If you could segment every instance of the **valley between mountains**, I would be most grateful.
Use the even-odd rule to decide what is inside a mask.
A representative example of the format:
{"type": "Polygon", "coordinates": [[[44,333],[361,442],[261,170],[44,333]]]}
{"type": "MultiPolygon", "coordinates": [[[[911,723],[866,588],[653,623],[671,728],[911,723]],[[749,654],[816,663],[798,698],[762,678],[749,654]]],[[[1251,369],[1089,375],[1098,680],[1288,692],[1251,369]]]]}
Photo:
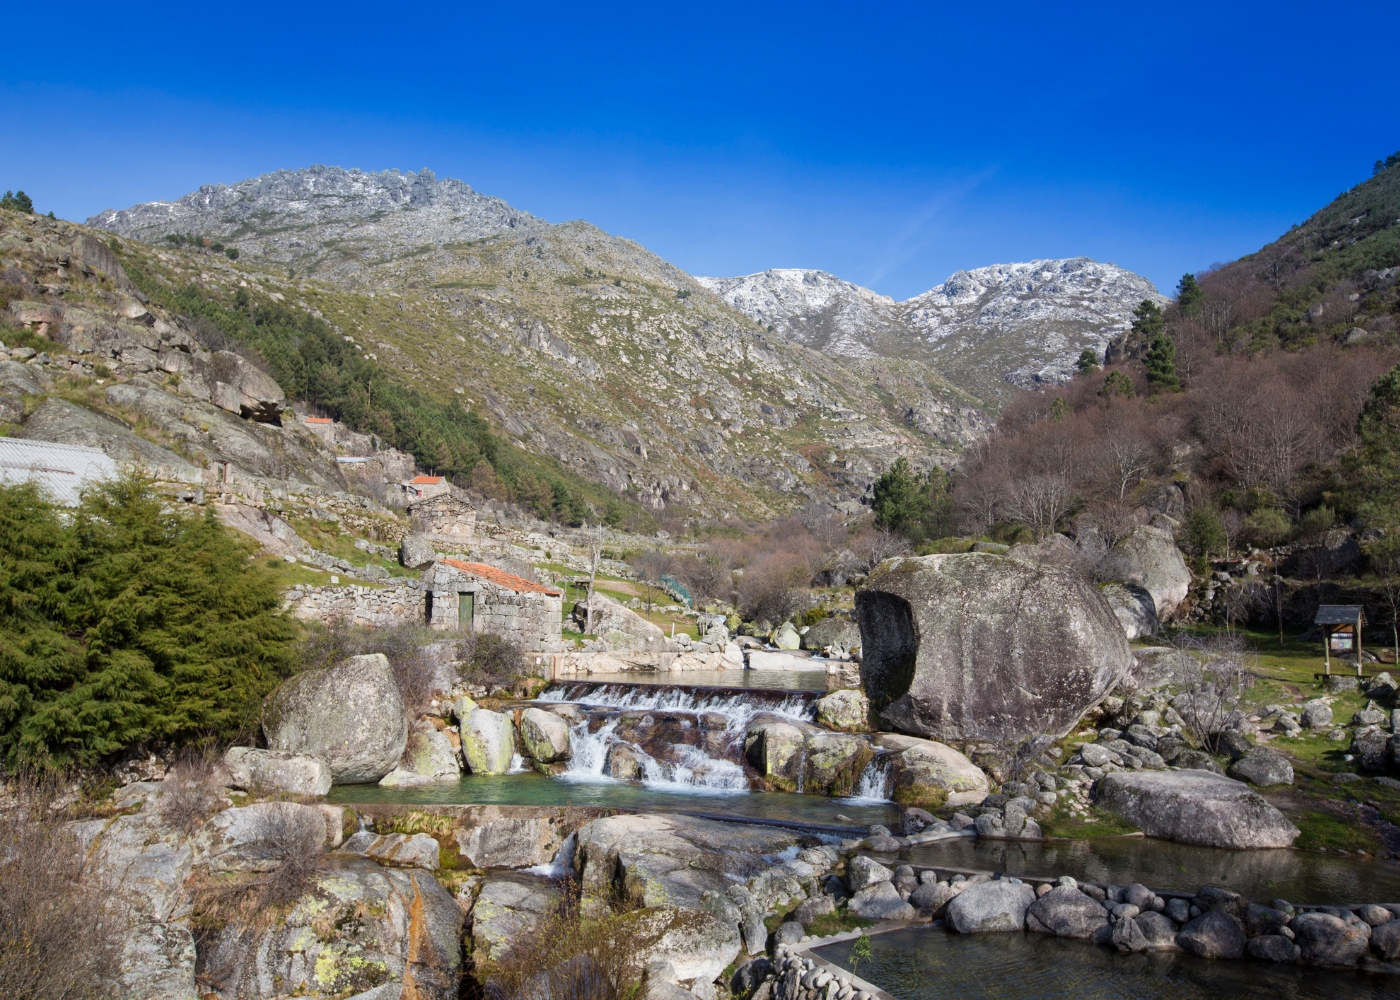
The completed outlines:
{"type": "MultiPolygon", "coordinates": [[[[273,301],[322,321],[354,347],[360,362],[441,405],[483,415],[500,435],[564,477],[603,486],[626,506],[669,518],[768,517],[807,503],[854,504],[897,456],[919,467],[949,466],[990,428],[1002,400],[1017,387],[1062,381],[1085,346],[1101,351],[1145,297],[1164,302],[1148,281],[1119,268],[1082,258],[1004,265],[962,272],[902,304],[819,271],[779,269],[739,278],[694,278],[635,243],[578,220],[555,225],[430,171],[372,173],[319,166],[202,188],[174,202],[146,203],[89,218],[87,226],[119,236],[122,260],[145,276],[156,302],[178,290],[224,305],[273,301]]],[[[472,472],[417,456],[419,463],[465,482],[472,472]]]]}

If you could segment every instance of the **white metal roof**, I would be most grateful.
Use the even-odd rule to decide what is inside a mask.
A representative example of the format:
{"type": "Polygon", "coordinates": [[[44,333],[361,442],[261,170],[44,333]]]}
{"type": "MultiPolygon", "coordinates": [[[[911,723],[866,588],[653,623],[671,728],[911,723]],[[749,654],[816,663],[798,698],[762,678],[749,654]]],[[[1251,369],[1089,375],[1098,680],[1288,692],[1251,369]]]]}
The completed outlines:
{"type": "Polygon", "coordinates": [[[0,436],[0,483],[11,484],[28,481],[38,482],[46,489],[52,500],[65,506],[76,506],[82,489],[97,481],[114,478],[117,473],[117,464],[107,455],[97,448],[0,436]]]}

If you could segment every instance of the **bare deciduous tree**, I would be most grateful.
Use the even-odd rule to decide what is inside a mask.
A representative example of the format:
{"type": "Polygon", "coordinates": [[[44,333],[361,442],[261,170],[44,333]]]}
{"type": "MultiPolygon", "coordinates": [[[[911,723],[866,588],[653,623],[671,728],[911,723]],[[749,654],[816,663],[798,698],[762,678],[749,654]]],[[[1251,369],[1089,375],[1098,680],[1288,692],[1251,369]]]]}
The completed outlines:
{"type": "Polygon", "coordinates": [[[600,524],[588,535],[587,548],[587,554],[589,570],[589,580],[585,618],[585,634],[592,634],[592,624],[593,610],[592,601],[598,568],[602,558],[604,541],[604,526],[600,524]]]}

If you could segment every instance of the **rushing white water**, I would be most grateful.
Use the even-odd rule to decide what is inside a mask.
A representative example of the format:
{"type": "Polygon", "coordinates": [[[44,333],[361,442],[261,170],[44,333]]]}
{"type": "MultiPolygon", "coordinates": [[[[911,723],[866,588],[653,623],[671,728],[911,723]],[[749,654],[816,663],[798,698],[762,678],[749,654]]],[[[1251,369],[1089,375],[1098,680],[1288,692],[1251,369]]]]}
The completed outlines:
{"type": "Polygon", "coordinates": [[[641,772],[641,782],[646,787],[675,792],[747,792],[748,782],[742,767],[730,761],[712,758],[700,747],[679,745],[674,748],[675,761],[658,760],[635,745],[618,739],[615,732],[619,720],[614,719],[607,722],[595,732],[589,732],[588,721],[580,722],[570,728],[570,758],[567,771],[559,777],[566,781],[603,783],[616,781],[605,770],[609,751],[615,744],[624,744],[635,753],[641,772]]]}
{"type": "Polygon", "coordinates": [[[815,716],[815,703],[810,693],[794,693],[780,697],[722,691],[654,685],[553,684],[535,699],[547,702],[574,702],[604,707],[701,713],[710,712],[726,715],[732,728],[744,727],[755,714],[768,713],[802,721],[811,721],[815,716]]]}
{"type": "MultiPolygon", "coordinates": [[[[699,688],[651,685],[600,684],[581,682],[553,684],[535,699],[544,702],[567,702],[594,707],[723,716],[731,741],[740,741],[749,723],[757,713],[768,713],[799,721],[809,721],[815,713],[812,693],[777,694],[762,692],[709,691],[699,688]]],[[[661,760],[632,743],[625,743],[636,756],[643,786],[671,792],[742,793],[748,790],[748,778],[742,764],[712,756],[702,747],[676,743],[661,760]]],[[[614,782],[607,772],[607,758],[612,747],[622,741],[616,734],[619,719],[611,719],[592,733],[586,720],[570,727],[570,761],[562,779],[575,782],[614,782]]]]}
{"type": "Polygon", "coordinates": [[[888,785],[889,781],[889,758],[877,757],[868,764],[862,772],[853,795],[841,800],[853,804],[872,804],[890,801],[888,785]]]}

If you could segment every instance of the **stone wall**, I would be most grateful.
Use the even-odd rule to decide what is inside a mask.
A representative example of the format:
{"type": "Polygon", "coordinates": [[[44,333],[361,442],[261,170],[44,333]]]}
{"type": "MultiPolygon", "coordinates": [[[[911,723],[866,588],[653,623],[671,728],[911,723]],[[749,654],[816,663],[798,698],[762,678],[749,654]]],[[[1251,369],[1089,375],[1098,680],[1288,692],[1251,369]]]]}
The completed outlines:
{"type": "Polygon", "coordinates": [[[319,621],[325,624],[339,623],[378,627],[423,623],[424,594],[414,581],[389,587],[374,587],[359,585],[334,586],[296,585],[285,594],[284,605],[298,619],[319,621]]]}
{"type": "MultiPolygon", "coordinates": [[[[473,631],[502,635],[517,642],[529,653],[556,652],[562,649],[562,598],[556,595],[528,592],[522,593],[486,582],[459,585],[474,599],[473,631]]],[[[437,630],[452,631],[459,629],[459,592],[451,589],[433,591],[429,627],[437,630]]]]}

